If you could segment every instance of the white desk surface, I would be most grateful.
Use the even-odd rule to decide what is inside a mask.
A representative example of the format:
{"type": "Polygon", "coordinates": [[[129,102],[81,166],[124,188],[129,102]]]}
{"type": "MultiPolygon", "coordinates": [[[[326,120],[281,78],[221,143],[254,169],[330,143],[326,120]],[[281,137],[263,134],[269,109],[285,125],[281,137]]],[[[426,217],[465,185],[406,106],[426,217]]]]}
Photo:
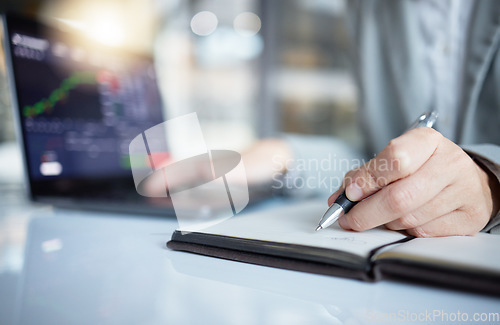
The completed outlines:
{"type": "Polygon", "coordinates": [[[49,207],[30,205],[18,197],[4,191],[0,200],[0,325],[19,324],[142,324],[260,324],[366,324],[413,323],[420,318],[425,323],[456,323],[466,315],[471,323],[500,324],[500,320],[472,321],[472,317],[499,317],[500,298],[403,283],[388,282],[370,283],[245,264],[168,250],[165,245],[176,225],[175,219],[55,210],[49,207]]]}

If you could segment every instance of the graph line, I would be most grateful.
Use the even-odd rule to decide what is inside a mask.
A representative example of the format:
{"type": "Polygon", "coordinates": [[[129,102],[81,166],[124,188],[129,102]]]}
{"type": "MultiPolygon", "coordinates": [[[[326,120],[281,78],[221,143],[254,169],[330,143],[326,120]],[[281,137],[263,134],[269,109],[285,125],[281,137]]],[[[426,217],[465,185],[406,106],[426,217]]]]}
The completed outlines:
{"type": "Polygon", "coordinates": [[[28,105],[23,108],[22,112],[25,117],[33,117],[51,111],[57,103],[68,97],[69,91],[75,88],[80,85],[85,84],[96,84],[96,72],[74,72],[71,76],[67,78],[62,81],[60,87],[56,89],[46,98],[44,98],[34,104],[30,106],[28,105]]]}

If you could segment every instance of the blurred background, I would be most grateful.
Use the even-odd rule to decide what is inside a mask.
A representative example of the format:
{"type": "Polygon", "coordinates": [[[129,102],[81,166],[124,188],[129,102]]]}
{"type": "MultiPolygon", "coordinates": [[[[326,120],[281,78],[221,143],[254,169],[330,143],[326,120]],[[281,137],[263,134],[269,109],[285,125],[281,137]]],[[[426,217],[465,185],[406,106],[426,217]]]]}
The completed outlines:
{"type": "MultiPolygon", "coordinates": [[[[349,65],[349,38],[345,27],[346,1],[341,0],[47,0],[1,0],[0,12],[10,11],[34,17],[49,25],[78,32],[83,37],[117,48],[154,56],[166,118],[170,118],[192,112],[197,112],[209,147],[241,151],[260,138],[276,136],[283,132],[339,136],[353,144],[359,144],[360,140],[356,124],[356,91],[349,65]]],[[[4,292],[14,292],[21,281],[19,275],[24,263],[24,246],[31,207],[21,195],[23,172],[21,156],[15,140],[13,117],[5,68],[3,50],[0,46],[0,199],[0,208],[7,216],[0,222],[0,285],[4,292]]],[[[5,296],[0,298],[3,311],[15,310],[15,300],[5,296]]],[[[8,324],[12,313],[0,313],[1,324],[8,324]]]]}
{"type": "MultiPolygon", "coordinates": [[[[3,0],[0,5],[0,11],[12,11],[36,17],[46,23],[79,31],[83,36],[108,45],[154,56],[167,118],[195,111],[199,116],[208,144],[212,146],[242,150],[259,138],[275,136],[282,132],[333,135],[339,136],[354,144],[359,143],[356,121],[356,89],[349,71],[349,40],[345,25],[346,4],[343,0],[93,0],[3,0]],[[228,132],[236,136],[227,137],[228,132]]],[[[11,142],[15,138],[4,65],[0,60],[0,142],[11,142]]]]}

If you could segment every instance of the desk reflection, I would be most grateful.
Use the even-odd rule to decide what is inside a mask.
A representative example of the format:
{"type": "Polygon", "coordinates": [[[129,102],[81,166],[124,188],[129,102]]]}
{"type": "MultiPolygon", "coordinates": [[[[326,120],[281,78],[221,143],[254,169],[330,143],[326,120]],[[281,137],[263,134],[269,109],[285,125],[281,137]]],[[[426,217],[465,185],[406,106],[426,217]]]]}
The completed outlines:
{"type": "Polygon", "coordinates": [[[168,250],[164,245],[177,225],[173,219],[123,217],[118,215],[61,211],[56,210],[48,216],[33,218],[28,226],[24,263],[20,284],[20,297],[14,323],[19,324],[233,324],[367,324],[381,323],[382,318],[403,313],[417,314],[439,310],[450,313],[497,312],[499,299],[490,297],[407,284],[386,282],[375,284],[251,265],[168,250]]]}

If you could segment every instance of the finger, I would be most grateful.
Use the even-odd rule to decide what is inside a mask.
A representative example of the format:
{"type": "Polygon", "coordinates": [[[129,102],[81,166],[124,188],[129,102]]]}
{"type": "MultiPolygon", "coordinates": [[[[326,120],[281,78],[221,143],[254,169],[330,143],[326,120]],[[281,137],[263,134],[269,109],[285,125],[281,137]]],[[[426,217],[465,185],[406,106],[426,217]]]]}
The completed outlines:
{"type": "Polygon", "coordinates": [[[430,201],[413,211],[397,219],[385,224],[386,228],[393,230],[400,230],[411,229],[422,225],[458,209],[460,204],[458,203],[463,201],[461,200],[457,200],[457,194],[449,187],[447,187],[430,201]]]}
{"type": "Polygon", "coordinates": [[[431,237],[454,236],[462,236],[473,235],[480,231],[483,226],[470,222],[470,216],[465,212],[460,210],[456,210],[450,213],[433,220],[423,225],[410,229],[406,230],[408,234],[418,237],[431,237]]]}
{"type": "Polygon", "coordinates": [[[354,169],[347,172],[339,189],[332,194],[328,199],[328,205],[330,206],[334,203],[337,198],[345,189],[345,187],[347,180],[351,179],[357,170],[358,169],[354,169]]]}
{"type": "Polygon", "coordinates": [[[409,214],[430,201],[448,186],[453,180],[455,176],[452,169],[446,168],[447,162],[438,154],[431,157],[428,162],[413,174],[390,184],[369,198],[360,202],[350,210],[350,212],[340,218],[339,223],[344,229],[351,229],[357,231],[361,231],[379,226],[393,221],[409,214]]]}
{"type": "MultiPolygon", "coordinates": [[[[483,217],[488,213],[481,213],[481,210],[476,207],[472,209],[468,209],[464,207],[464,203],[471,200],[471,196],[474,191],[472,190],[473,186],[472,178],[464,178],[462,173],[455,168],[442,168],[438,176],[451,170],[455,170],[454,177],[451,173],[449,176],[454,178],[447,187],[429,202],[406,215],[400,218],[386,224],[387,228],[395,230],[410,229],[422,225],[458,209],[468,213],[472,216],[482,216],[485,225],[488,219],[483,217]]],[[[439,149],[436,151],[434,159],[444,156],[450,160],[447,161],[452,161],[458,166],[462,164],[459,163],[460,157],[453,153],[452,147],[440,145],[439,149]]],[[[461,156],[465,157],[465,153],[461,152],[461,156]]],[[[482,223],[478,219],[477,222],[482,223]]]]}
{"type": "Polygon", "coordinates": [[[360,167],[348,182],[346,189],[346,194],[349,199],[353,201],[358,201],[371,195],[391,183],[400,179],[404,178],[418,170],[433,154],[442,138],[439,132],[427,127],[421,127],[407,132],[398,138],[391,140],[381,153],[367,163],[360,167]]]}

